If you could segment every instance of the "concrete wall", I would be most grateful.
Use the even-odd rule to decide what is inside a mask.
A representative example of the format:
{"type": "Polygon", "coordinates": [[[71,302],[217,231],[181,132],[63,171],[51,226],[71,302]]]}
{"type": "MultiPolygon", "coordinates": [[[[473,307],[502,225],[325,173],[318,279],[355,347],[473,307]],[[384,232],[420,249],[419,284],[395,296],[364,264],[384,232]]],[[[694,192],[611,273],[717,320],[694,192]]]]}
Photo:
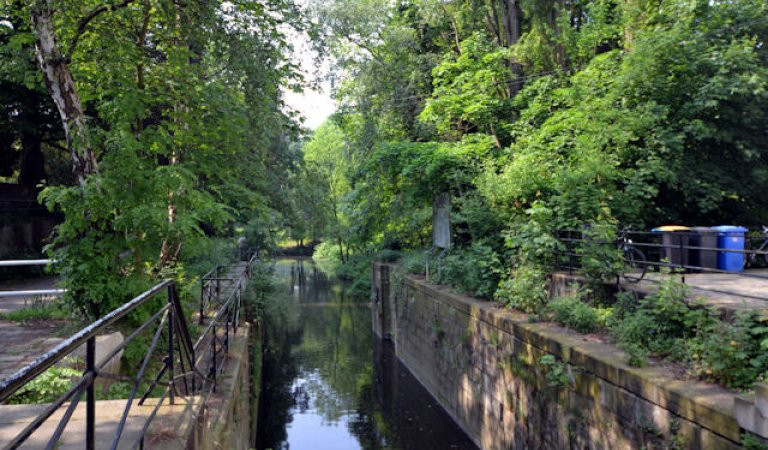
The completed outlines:
{"type": "Polygon", "coordinates": [[[733,412],[734,394],[710,384],[676,379],[668,370],[661,367],[633,368],[625,365],[626,355],[615,347],[551,324],[529,322],[527,315],[499,308],[495,304],[456,294],[445,287],[432,285],[412,276],[399,274],[395,267],[376,263],[373,268],[374,330],[380,337],[393,339],[397,355],[474,441],[482,448],[493,449],[512,448],[709,448],[722,449],[739,448],[741,431],[733,412]]]}

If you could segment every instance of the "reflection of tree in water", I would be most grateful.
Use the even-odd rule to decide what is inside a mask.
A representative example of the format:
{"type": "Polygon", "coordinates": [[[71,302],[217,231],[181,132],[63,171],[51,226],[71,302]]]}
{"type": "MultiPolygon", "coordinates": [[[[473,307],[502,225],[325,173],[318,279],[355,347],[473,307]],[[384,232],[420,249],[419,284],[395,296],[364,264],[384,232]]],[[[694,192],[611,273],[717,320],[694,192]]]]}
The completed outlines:
{"type": "Polygon", "coordinates": [[[287,439],[286,424],[293,420],[291,411],[295,404],[292,392],[293,381],[298,375],[298,366],[291,349],[300,343],[302,331],[297,308],[291,304],[291,297],[285,294],[289,288],[288,283],[284,282],[282,286],[278,285],[274,292],[269,295],[269,299],[264,306],[264,333],[262,373],[262,388],[259,411],[256,448],[281,448],[281,443],[287,439]]]}
{"type": "Polygon", "coordinates": [[[317,414],[325,425],[336,425],[345,421],[349,432],[364,449],[397,448],[472,448],[471,444],[443,413],[435,422],[436,405],[417,381],[403,382],[404,367],[392,363],[394,356],[386,353],[382,360],[380,347],[374,345],[371,330],[371,312],[366,299],[356,299],[345,292],[343,285],[332,281],[310,261],[288,261],[277,264],[275,274],[283,281],[267,310],[268,349],[264,362],[264,391],[261,396],[257,448],[283,448],[287,443],[286,425],[293,420],[293,414],[317,414]],[[377,355],[374,369],[374,347],[377,355]]]}

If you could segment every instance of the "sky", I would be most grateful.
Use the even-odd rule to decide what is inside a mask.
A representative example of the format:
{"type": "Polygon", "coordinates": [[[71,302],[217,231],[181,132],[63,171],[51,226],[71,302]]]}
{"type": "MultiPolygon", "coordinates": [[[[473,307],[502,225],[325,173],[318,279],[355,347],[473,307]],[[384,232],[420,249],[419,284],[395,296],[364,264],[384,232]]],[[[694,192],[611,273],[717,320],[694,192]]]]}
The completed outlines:
{"type": "MultiPolygon", "coordinates": [[[[306,87],[303,93],[296,93],[289,91],[284,92],[284,98],[287,105],[302,114],[305,119],[304,126],[310,129],[316,129],[329,116],[336,110],[336,103],[331,97],[331,88],[329,82],[319,79],[319,90],[306,87]]],[[[308,35],[302,33],[290,32],[288,38],[294,48],[293,61],[298,63],[307,83],[315,80],[318,74],[318,68],[314,58],[315,54],[310,47],[308,35]]],[[[327,58],[319,68],[319,74],[327,74],[330,68],[327,58]]]]}

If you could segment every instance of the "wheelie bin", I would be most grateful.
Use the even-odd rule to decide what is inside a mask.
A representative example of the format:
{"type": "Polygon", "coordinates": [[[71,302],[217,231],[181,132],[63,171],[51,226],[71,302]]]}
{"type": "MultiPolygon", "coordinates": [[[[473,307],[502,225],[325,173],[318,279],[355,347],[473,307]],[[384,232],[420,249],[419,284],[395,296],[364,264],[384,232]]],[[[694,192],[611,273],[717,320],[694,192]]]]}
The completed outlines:
{"type": "Polygon", "coordinates": [[[717,247],[722,250],[718,251],[718,256],[717,261],[718,269],[733,272],[739,272],[743,271],[745,263],[745,255],[743,252],[745,245],[745,234],[748,230],[742,226],[725,225],[712,228],[718,231],[718,243],[717,247]],[[737,250],[735,251],[727,251],[729,250],[737,250]]]}
{"type": "Polygon", "coordinates": [[[652,229],[653,232],[662,232],[662,238],[661,258],[667,262],[670,266],[685,266],[689,265],[689,244],[690,228],[685,226],[677,225],[666,225],[652,229]]]}
{"type": "Polygon", "coordinates": [[[690,266],[699,267],[703,269],[718,269],[718,250],[714,250],[718,248],[718,231],[710,227],[692,227],[689,241],[690,247],[701,247],[691,249],[689,255],[690,266]]]}

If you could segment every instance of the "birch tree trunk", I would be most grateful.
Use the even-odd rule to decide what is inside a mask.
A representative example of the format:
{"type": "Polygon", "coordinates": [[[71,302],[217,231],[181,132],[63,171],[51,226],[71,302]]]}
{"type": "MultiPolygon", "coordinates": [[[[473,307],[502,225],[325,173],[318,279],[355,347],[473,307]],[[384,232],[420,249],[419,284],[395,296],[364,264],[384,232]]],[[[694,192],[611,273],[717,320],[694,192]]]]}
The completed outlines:
{"type": "Polygon", "coordinates": [[[67,144],[72,159],[73,171],[79,184],[84,185],[87,176],[97,172],[97,161],[87,138],[85,114],[78,94],[76,90],[74,79],[66,61],[57,46],[53,24],[53,7],[52,0],[36,0],[31,4],[30,11],[36,42],[36,56],[42,72],[47,89],[53,100],[62,120],[67,144]]]}

